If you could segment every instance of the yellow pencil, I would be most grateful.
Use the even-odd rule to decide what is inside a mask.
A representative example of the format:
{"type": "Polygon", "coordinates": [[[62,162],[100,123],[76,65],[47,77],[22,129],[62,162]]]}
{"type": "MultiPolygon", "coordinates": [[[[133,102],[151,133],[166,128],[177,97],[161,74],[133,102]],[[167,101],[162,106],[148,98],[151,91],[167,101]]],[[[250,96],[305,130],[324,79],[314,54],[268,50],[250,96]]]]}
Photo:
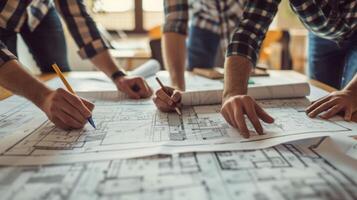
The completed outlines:
{"type": "MultiPolygon", "coordinates": [[[[63,83],[66,87],[68,91],[69,91],[73,94],[76,95],[74,91],[68,82],[65,78],[63,74],[57,64],[56,63],[52,65],[52,67],[63,83]]],[[[96,128],[95,124],[91,116],[88,118],[88,122],[94,127],[92,128],[96,128]]]]}

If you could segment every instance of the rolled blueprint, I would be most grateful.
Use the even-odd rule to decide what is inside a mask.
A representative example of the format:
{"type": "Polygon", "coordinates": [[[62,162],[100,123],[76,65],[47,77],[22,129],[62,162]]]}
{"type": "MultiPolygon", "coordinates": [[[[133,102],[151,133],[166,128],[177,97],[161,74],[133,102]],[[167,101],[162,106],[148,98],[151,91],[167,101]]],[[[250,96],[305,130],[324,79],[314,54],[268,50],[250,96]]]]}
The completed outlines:
{"type": "MultiPolygon", "coordinates": [[[[308,82],[303,82],[301,83],[296,83],[280,85],[264,86],[260,86],[252,87],[248,88],[248,95],[252,96],[253,98],[258,100],[265,99],[275,99],[292,98],[296,98],[308,96],[310,93],[310,88],[308,82]]],[[[181,101],[183,105],[205,105],[218,104],[222,103],[222,96],[223,90],[218,90],[193,91],[184,92],[182,95],[182,101],[181,101]]]]}
{"type": "Polygon", "coordinates": [[[160,72],[161,67],[160,63],[156,60],[154,59],[150,59],[150,60],[146,62],[132,71],[131,70],[130,75],[136,76],[140,76],[146,78],[155,75],[159,70],[160,72]]]}

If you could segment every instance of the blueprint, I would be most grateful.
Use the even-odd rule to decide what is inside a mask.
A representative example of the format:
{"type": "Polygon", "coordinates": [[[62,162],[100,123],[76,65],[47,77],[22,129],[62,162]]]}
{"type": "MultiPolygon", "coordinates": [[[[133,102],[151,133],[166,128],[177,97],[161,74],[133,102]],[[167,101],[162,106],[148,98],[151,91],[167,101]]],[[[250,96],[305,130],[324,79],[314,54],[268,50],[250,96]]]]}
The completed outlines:
{"type": "MultiPolygon", "coordinates": [[[[355,124],[344,122],[338,117],[328,121],[307,118],[303,111],[308,103],[306,99],[272,100],[258,101],[276,120],[274,124],[263,124],[267,135],[257,136],[249,123],[253,137],[247,140],[240,137],[237,131],[228,126],[219,113],[220,105],[185,107],[183,117],[178,117],[175,113],[167,114],[157,111],[151,100],[132,101],[117,93],[109,92],[87,92],[79,94],[97,104],[93,115],[98,127],[96,131],[88,125],[83,130],[63,131],[55,128],[41,111],[30,103],[20,97],[12,97],[0,102],[0,198],[5,200],[30,199],[86,199],[179,199],[211,199],[215,200],[236,199],[280,200],[301,199],[348,199],[357,199],[357,166],[355,157],[356,141],[350,142],[341,149],[340,141],[351,141],[342,136],[353,135],[356,131],[355,124]],[[332,134],[339,138],[338,145],[330,138],[315,138],[307,140],[299,140],[304,138],[324,136],[332,134]],[[164,152],[171,155],[147,156],[164,152]],[[198,153],[181,153],[190,150],[198,153]],[[246,149],[239,151],[230,150],[246,149]],[[142,157],[127,159],[131,157],[142,157]]],[[[115,90],[113,84],[93,75],[90,85],[84,82],[89,76],[80,77],[75,77],[74,87],[76,91],[92,89],[102,89],[115,90]]],[[[63,83],[53,81],[51,86],[56,88],[63,83]]],[[[213,86],[212,82],[207,82],[202,89],[213,86]]]]}
{"type": "Polygon", "coordinates": [[[46,119],[45,117],[39,109],[28,101],[23,98],[16,96],[11,97],[5,100],[1,101],[0,112],[0,140],[4,138],[13,137],[17,134],[20,134],[20,137],[24,135],[23,133],[28,133],[34,130],[33,128],[40,125],[40,120],[37,124],[35,119],[42,119],[42,121],[46,119]]]}
{"type": "Polygon", "coordinates": [[[321,155],[328,161],[334,165],[337,166],[347,174],[350,176],[355,176],[357,171],[357,140],[351,137],[346,137],[335,135],[337,136],[332,136],[325,139],[315,150],[321,155]]]}
{"type": "Polygon", "coordinates": [[[79,162],[108,159],[137,157],[158,154],[167,154],[193,152],[260,149],[295,140],[334,134],[347,135],[356,133],[356,124],[348,124],[349,128],[338,121],[332,121],[308,118],[304,112],[307,103],[307,99],[273,100],[265,100],[259,102],[276,120],[274,124],[263,124],[266,135],[257,135],[250,124],[252,137],[248,139],[242,138],[236,129],[229,126],[219,112],[220,105],[187,107],[182,110],[183,116],[172,113],[163,113],[157,110],[150,99],[144,100],[131,100],[116,92],[86,92],[79,95],[87,98],[95,103],[96,107],[93,113],[93,117],[97,125],[97,130],[88,125],[84,129],[78,130],[66,131],[56,128],[51,122],[41,117],[31,124],[40,124],[33,127],[31,133],[27,130],[2,139],[0,143],[0,165],[29,165],[63,163],[79,162]]]}
{"type": "Polygon", "coordinates": [[[93,162],[87,162],[59,165],[24,167],[0,167],[0,187],[1,199],[8,200],[25,199],[29,200],[36,199],[73,199],[77,200],[106,199],[158,199],[173,200],[192,199],[196,200],[201,199],[223,200],[244,199],[284,200],[295,199],[316,199],[333,200],[338,199],[351,200],[357,198],[357,178],[356,173],[352,176],[348,176],[337,167],[329,163],[314,150],[315,142],[305,141],[300,144],[285,144],[261,150],[241,151],[231,151],[211,153],[193,153],[175,154],[171,156],[157,156],[134,159],[116,159],[93,162]]]}

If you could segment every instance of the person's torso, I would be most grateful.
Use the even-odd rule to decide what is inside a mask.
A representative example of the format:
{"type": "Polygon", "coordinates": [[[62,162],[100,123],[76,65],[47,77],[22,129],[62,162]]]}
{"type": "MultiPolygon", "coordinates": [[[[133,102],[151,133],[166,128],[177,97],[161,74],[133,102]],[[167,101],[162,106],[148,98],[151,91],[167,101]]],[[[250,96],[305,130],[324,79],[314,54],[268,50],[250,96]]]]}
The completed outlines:
{"type": "Polygon", "coordinates": [[[29,25],[30,29],[35,29],[40,22],[42,18],[53,5],[53,0],[2,0],[0,3],[0,26],[1,28],[17,32],[19,32],[23,24],[26,23],[29,25]]]}
{"type": "Polygon", "coordinates": [[[290,3],[293,10],[299,17],[303,24],[311,31],[317,35],[324,38],[333,40],[339,42],[343,41],[349,38],[357,29],[357,0],[313,0],[309,1],[299,0],[290,0],[290,3]]]}
{"type": "Polygon", "coordinates": [[[242,14],[243,9],[245,0],[190,0],[190,25],[199,27],[200,28],[211,31],[218,34],[225,34],[232,31],[237,25],[237,23],[242,14]]]}

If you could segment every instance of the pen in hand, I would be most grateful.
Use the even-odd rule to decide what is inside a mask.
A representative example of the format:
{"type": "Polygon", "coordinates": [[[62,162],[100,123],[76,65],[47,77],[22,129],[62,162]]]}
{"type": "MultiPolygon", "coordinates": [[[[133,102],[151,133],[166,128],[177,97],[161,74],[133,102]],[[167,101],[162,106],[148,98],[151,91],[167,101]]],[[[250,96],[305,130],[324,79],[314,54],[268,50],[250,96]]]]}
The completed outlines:
{"type": "MultiPolygon", "coordinates": [[[[170,97],[170,95],[168,91],[167,92],[166,88],[162,83],[158,77],[155,78],[156,80],[159,84],[161,88],[164,92],[166,94],[170,97]]],[[[175,110],[177,113],[177,114],[181,116],[182,114],[180,110],[177,106],[175,102],[174,101],[175,110]]]]}
{"type": "MultiPolygon", "coordinates": [[[[53,64],[52,67],[63,83],[66,87],[68,91],[72,93],[74,96],[75,94],[75,92],[74,91],[65,78],[57,64],[53,64]]],[[[88,121],[91,125],[92,127],[96,129],[95,123],[94,122],[92,118],[92,116],[91,116],[87,119],[88,121]]]]}

